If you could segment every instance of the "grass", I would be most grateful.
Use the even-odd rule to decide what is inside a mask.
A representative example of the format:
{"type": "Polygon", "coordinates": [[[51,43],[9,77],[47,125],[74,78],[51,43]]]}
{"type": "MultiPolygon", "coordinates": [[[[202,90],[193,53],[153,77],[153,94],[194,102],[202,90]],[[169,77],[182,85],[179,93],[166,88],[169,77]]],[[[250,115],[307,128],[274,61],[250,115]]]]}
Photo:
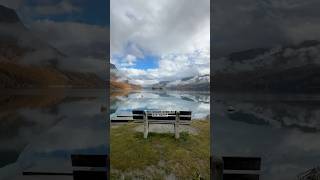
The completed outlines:
{"type": "Polygon", "coordinates": [[[209,179],[210,165],[210,150],[209,121],[205,120],[201,120],[192,122],[191,126],[197,130],[197,135],[184,132],[180,133],[180,139],[175,139],[174,134],[164,133],[149,133],[148,139],[143,139],[143,133],[135,131],[136,124],[129,124],[120,126],[116,128],[111,128],[111,152],[110,156],[111,160],[111,179],[165,179],[170,176],[173,176],[177,179],[209,179]]]}

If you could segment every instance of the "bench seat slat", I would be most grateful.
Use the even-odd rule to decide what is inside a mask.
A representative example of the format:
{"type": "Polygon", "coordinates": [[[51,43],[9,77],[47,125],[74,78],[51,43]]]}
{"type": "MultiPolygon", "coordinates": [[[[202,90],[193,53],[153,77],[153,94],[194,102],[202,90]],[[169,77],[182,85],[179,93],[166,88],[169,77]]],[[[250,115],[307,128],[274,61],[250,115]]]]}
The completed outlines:
{"type": "Polygon", "coordinates": [[[191,117],[191,111],[180,111],[180,115],[190,115],[191,117]]]}
{"type": "Polygon", "coordinates": [[[180,117],[180,120],[191,120],[191,117],[180,117]]]}
{"type": "Polygon", "coordinates": [[[106,167],[107,165],[107,155],[73,155],[75,154],[71,155],[72,165],[72,166],[85,167],[106,167]]]}
{"type": "Polygon", "coordinates": [[[74,180],[92,180],[90,179],[95,180],[104,180],[108,179],[107,172],[105,171],[73,171],[73,176],[74,180]]]}
{"type": "Polygon", "coordinates": [[[143,120],[145,118],[142,116],[133,116],[133,119],[139,119],[143,120]]]}
{"type": "Polygon", "coordinates": [[[261,158],[259,157],[223,157],[224,167],[224,169],[229,170],[260,170],[261,162],[261,158]]]}
{"type": "Polygon", "coordinates": [[[259,180],[259,175],[257,174],[223,174],[223,180],[259,180]]]}
{"type": "Polygon", "coordinates": [[[175,116],[161,117],[156,117],[148,116],[148,120],[174,120],[177,118],[175,116]]]}
{"type": "MultiPolygon", "coordinates": [[[[156,121],[148,121],[149,124],[173,124],[176,122],[174,121],[164,121],[158,120],[156,121]]],[[[192,123],[189,121],[180,121],[179,124],[184,125],[188,125],[192,123]]],[[[144,123],[144,121],[135,120],[134,123],[144,123]]]]}

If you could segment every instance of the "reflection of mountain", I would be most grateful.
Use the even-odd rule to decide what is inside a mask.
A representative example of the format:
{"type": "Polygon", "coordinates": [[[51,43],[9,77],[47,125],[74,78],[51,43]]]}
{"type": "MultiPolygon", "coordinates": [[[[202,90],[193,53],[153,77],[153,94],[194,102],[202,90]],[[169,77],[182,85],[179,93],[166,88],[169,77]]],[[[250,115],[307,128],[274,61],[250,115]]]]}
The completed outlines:
{"type": "Polygon", "coordinates": [[[60,62],[64,61],[67,57],[56,49],[34,36],[23,24],[20,20],[15,11],[0,5],[0,88],[37,87],[63,86],[84,87],[102,87],[104,82],[103,80],[93,73],[77,72],[76,71],[72,72],[60,69],[60,62]]]}
{"type": "Polygon", "coordinates": [[[127,95],[115,97],[111,99],[111,111],[116,113],[110,116],[117,114],[122,114],[123,112],[130,113],[130,110],[135,109],[150,109],[173,110],[188,110],[192,111],[192,115],[193,119],[200,119],[207,118],[210,110],[209,100],[210,98],[209,94],[205,92],[201,93],[197,92],[188,92],[164,91],[134,91],[136,92],[131,92],[127,95]]]}
{"type": "Polygon", "coordinates": [[[129,79],[123,74],[121,74],[118,70],[115,65],[110,63],[110,86],[111,90],[131,90],[140,89],[140,86],[129,83],[129,79]]]}
{"type": "Polygon", "coordinates": [[[250,93],[244,94],[235,94],[231,93],[225,94],[220,94],[216,92],[213,113],[213,118],[214,124],[211,136],[216,138],[212,146],[216,147],[215,152],[217,156],[230,156],[234,155],[246,157],[255,156],[262,157],[262,164],[263,170],[261,179],[290,180],[297,179],[298,174],[319,164],[318,156],[320,151],[319,140],[320,136],[319,111],[319,97],[316,95],[294,95],[254,94],[250,93]],[[230,118],[228,110],[231,105],[239,113],[230,118]]]}
{"type": "Polygon", "coordinates": [[[214,76],[214,88],[217,90],[247,90],[262,91],[285,92],[318,92],[320,88],[320,61],[320,42],[316,41],[306,41],[299,44],[285,47],[269,49],[254,49],[230,54],[230,56],[214,60],[216,65],[213,70],[214,76]]]}
{"type": "MultiPolygon", "coordinates": [[[[220,102],[215,102],[215,105],[217,113],[226,112],[227,117],[232,120],[237,121],[248,123],[248,124],[265,125],[276,127],[280,127],[290,129],[298,129],[304,132],[320,132],[320,124],[318,120],[320,115],[320,109],[319,111],[320,102],[317,100],[295,100],[296,96],[292,96],[289,100],[283,100],[278,97],[276,97],[280,99],[273,100],[269,100],[259,99],[259,97],[255,100],[229,100],[222,103],[220,102]],[[228,106],[227,104],[231,104],[235,108],[234,112],[227,112],[228,106]]],[[[231,97],[237,98],[237,96],[233,96],[231,97]]]]}
{"type": "Polygon", "coordinates": [[[191,77],[180,79],[182,80],[170,81],[164,81],[157,84],[153,85],[152,89],[167,89],[182,90],[186,90],[205,91],[209,90],[210,84],[210,76],[208,75],[200,75],[198,76],[191,77]]]}
{"type": "MultiPolygon", "coordinates": [[[[30,145],[33,144],[35,151],[43,151],[43,154],[39,156],[32,153],[25,155],[26,161],[20,164],[25,165],[27,162],[33,166],[35,165],[32,161],[44,159],[39,166],[43,166],[47,163],[52,167],[53,163],[45,161],[44,154],[45,153],[50,153],[52,146],[59,144],[56,148],[59,152],[68,151],[66,148],[83,149],[89,149],[85,145],[91,144],[105,142],[105,126],[105,116],[100,112],[100,108],[104,101],[103,91],[85,91],[73,90],[59,93],[38,91],[18,92],[15,95],[11,94],[1,96],[0,101],[0,160],[0,172],[2,167],[13,163],[22,158],[21,155],[30,150],[30,145]],[[48,146],[39,148],[39,142],[48,143],[48,146]],[[47,134],[52,134],[48,138],[43,137],[47,134]]],[[[2,170],[0,174],[0,179],[4,178],[3,177],[2,170]]],[[[53,160],[58,161],[58,158],[53,157],[53,160]]],[[[64,165],[58,163],[57,167],[64,165]]],[[[62,153],[67,159],[66,153],[62,153]]],[[[65,161],[69,164],[69,158],[65,161]]],[[[19,174],[20,172],[9,172],[19,174]]]]}
{"type": "Polygon", "coordinates": [[[0,100],[0,139],[1,143],[0,148],[0,158],[1,160],[0,167],[7,165],[16,161],[20,153],[30,141],[41,134],[54,126],[54,125],[64,118],[57,116],[55,107],[58,103],[62,101],[63,97],[60,95],[55,96],[51,94],[50,96],[14,96],[10,95],[6,96],[2,96],[0,100]]]}

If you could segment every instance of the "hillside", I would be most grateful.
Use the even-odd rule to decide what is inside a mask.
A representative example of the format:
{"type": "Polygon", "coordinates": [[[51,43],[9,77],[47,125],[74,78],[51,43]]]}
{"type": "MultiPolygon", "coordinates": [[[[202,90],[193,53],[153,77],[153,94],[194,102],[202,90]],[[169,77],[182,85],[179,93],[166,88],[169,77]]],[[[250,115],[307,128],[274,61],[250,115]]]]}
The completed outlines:
{"type": "Polygon", "coordinates": [[[129,83],[129,78],[128,78],[123,74],[120,73],[114,64],[110,63],[110,88],[112,91],[121,90],[136,90],[141,88],[140,86],[129,83]]]}
{"type": "Polygon", "coordinates": [[[23,25],[15,11],[0,5],[0,88],[42,88],[62,86],[65,87],[77,87],[86,88],[103,87],[105,81],[93,73],[77,71],[76,69],[72,72],[59,68],[62,62],[67,60],[67,56],[62,53],[58,50],[37,37],[28,29],[23,25]]]}

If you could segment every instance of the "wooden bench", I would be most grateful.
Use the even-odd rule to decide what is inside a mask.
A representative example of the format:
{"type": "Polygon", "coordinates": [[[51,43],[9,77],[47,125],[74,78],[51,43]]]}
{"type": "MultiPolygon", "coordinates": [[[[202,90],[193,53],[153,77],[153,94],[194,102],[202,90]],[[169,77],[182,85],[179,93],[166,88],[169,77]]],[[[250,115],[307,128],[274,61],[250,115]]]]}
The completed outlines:
{"type": "Polygon", "coordinates": [[[144,123],[144,138],[148,137],[149,128],[149,124],[172,124],[174,125],[175,137],[177,140],[180,136],[179,127],[179,125],[183,124],[184,125],[189,125],[191,122],[191,111],[171,111],[151,110],[134,110],[132,111],[133,117],[133,119],[135,123],[144,123]]]}
{"type": "Polygon", "coordinates": [[[211,158],[212,177],[215,179],[220,180],[259,180],[260,173],[261,167],[261,158],[259,157],[222,157],[222,159],[221,160],[217,159],[214,160],[211,158]]]}
{"type": "MultiPolygon", "coordinates": [[[[106,155],[71,155],[71,161],[73,169],[73,171],[71,172],[40,172],[24,171],[23,174],[25,176],[51,176],[49,177],[58,176],[72,176],[74,180],[106,180],[109,178],[108,175],[108,156],[106,155]]],[[[56,178],[59,179],[61,178],[56,178]]]]}
{"type": "Polygon", "coordinates": [[[71,159],[73,168],[73,176],[74,180],[89,180],[93,179],[98,180],[104,180],[108,179],[107,170],[108,155],[71,155],[71,159]]]}

